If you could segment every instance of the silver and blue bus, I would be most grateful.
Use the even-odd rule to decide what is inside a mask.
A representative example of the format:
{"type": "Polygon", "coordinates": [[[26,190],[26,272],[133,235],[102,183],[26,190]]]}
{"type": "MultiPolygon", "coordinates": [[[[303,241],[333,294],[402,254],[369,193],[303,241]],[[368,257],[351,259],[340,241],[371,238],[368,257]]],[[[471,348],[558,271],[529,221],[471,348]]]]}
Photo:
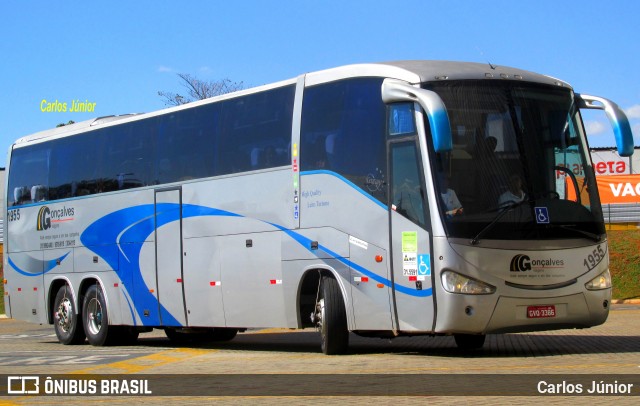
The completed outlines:
{"type": "Polygon", "coordinates": [[[60,343],[103,345],[134,342],[140,333],[163,328],[170,339],[225,341],[250,328],[317,328],[323,353],[338,354],[348,350],[349,333],[374,337],[453,335],[459,348],[481,348],[486,334],[589,327],[606,322],[610,306],[611,284],[605,227],[580,109],[604,109],[611,121],[621,156],[633,153],[633,139],[627,118],[615,103],[603,98],[576,93],[565,81],[519,69],[483,64],[434,61],[405,61],[345,66],[152,113],[104,117],[38,133],[17,140],[9,149],[4,237],[5,307],[9,317],[53,326],[60,343]]]}

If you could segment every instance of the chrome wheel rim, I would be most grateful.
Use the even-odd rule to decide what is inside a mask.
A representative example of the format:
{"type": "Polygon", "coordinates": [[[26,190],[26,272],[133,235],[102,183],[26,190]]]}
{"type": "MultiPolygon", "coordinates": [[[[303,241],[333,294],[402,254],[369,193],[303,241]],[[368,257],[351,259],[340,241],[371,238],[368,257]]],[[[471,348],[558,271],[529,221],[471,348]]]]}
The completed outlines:
{"type": "Polygon", "coordinates": [[[66,333],[70,331],[73,321],[73,307],[72,303],[70,299],[65,297],[60,303],[57,310],[56,314],[56,318],[57,324],[62,331],[66,333]]]}
{"type": "Polygon", "coordinates": [[[100,332],[102,325],[102,308],[100,302],[95,298],[91,298],[87,306],[88,318],[87,326],[89,331],[92,335],[96,335],[100,332]]]}

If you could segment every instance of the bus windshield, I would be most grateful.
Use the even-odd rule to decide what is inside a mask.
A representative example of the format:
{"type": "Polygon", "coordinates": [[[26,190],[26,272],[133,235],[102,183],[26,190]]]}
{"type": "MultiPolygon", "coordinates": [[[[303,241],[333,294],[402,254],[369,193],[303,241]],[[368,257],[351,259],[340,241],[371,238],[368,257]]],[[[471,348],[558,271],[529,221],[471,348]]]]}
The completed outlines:
{"type": "Polygon", "coordinates": [[[481,239],[537,239],[586,238],[597,240],[605,233],[593,170],[588,159],[588,152],[581,120],[572,91],[565,87],[530,84],[520,82],[485,80],[429,82],[423,87],[437,92],[445,103],[451,124],[454,145],[451,152],[435,154],[434,164],[435,181],[447,234],[451,237],[471,238],[474,243],[481,239]]]}

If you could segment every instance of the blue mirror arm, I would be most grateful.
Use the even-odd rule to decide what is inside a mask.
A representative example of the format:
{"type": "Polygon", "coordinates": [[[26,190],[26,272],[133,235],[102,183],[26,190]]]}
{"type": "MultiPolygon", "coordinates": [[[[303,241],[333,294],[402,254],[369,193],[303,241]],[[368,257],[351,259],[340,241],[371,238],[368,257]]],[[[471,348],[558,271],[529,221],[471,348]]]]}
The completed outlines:
{"type": "Polygon", "coordinates": [[[604,110],[611,123],[613,130],[619,155],[624,157],[633,155],[634,149],[634,142],[631,127],[628,119],[626,115],[618,105],[612,101],[605,98],[581,94],[576,94],[576,98],[579,102],[580,108],[589,109],[595,109],[604,110]]]}
{"type": "Polygon", "coordinates": [[[387,104],[407,101],[419,103],[427,115],[436,152],[446,152],[452,150],[452,136],[450,123],[445,105],[437,93],[432,91],[413,86],[409,83],[391,79],[386,79],[382,85],[382,99],[387,104]]]}

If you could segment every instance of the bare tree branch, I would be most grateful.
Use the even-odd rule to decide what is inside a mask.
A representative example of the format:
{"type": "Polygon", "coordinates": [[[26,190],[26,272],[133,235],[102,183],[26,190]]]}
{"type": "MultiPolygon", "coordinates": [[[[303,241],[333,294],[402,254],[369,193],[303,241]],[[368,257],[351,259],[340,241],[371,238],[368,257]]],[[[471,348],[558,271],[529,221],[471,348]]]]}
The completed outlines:
{"type": "Polygon", "coordinates": [[[158,91],[158,95],[164,99],[165,105],[176,106],[188,103],[193,101],[200,100],[244,89],[244,82],[233,82],[227,78],[219,80],[205,82],[188,74],[181,73],[177,75],[181,80],[181,84],[187,91],[186,96],[177,93],[161,91],[158,91]]]}

